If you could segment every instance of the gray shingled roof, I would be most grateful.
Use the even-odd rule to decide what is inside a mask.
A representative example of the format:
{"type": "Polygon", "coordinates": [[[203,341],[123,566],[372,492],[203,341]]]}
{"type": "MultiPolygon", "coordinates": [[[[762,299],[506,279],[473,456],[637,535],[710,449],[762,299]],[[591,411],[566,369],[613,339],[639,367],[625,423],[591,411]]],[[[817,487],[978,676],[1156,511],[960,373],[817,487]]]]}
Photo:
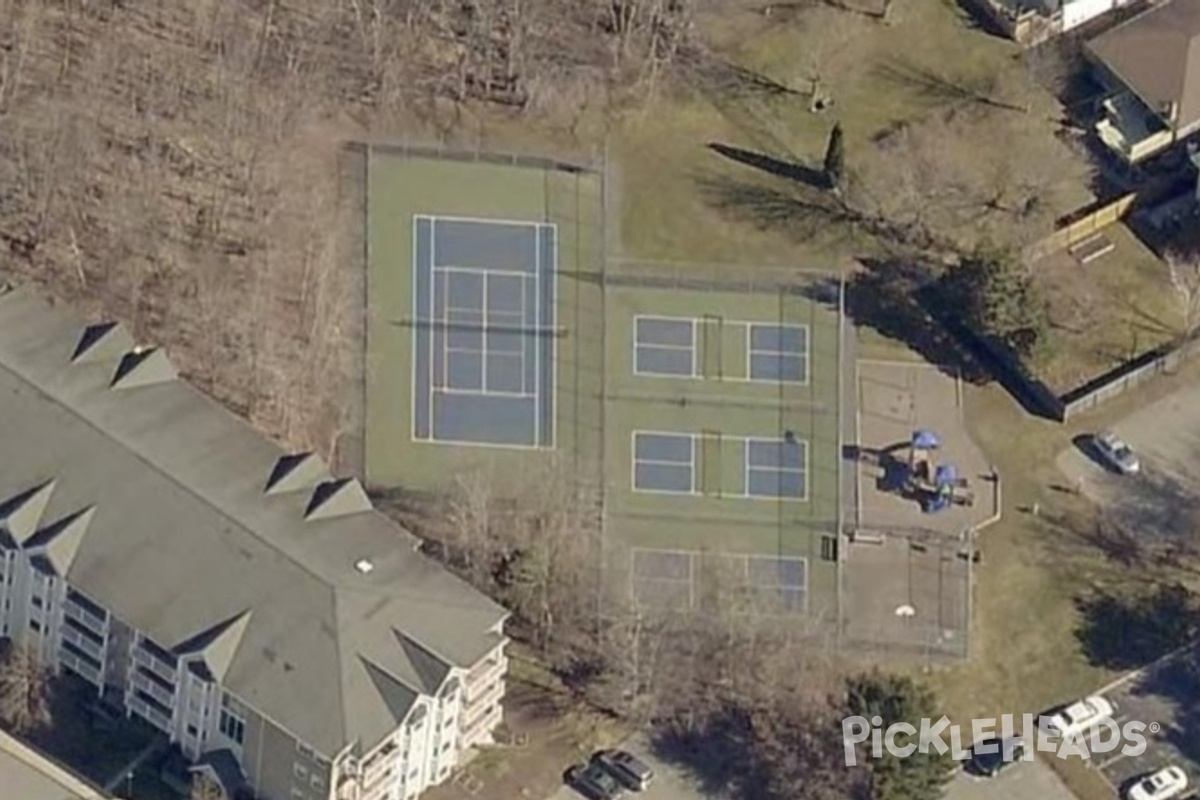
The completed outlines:
{"type": "Polygon", "coordinates": [[[1098,36],[1087,44],[1087,48],[1115,74],[1156,113],[1164,114],[1169,103],[1179,104],[1177,130],[1183,130],[1200,120],[1200,0],[1171,0],[1152,8],[1098,36]]]}
{"type": "Polygon", "coordinates": [[[396,727],[419,691],[432,691],[451,665],[468,667],[500,642],[504,610],[415,551],[418,540],[367,505],[357,482],[333,482],[317,459],[287,459],[282,449],[173,373],[157,354],[138,363],[153,367],[124,389],[110,388],[129,341],[120,329],[109,330],[74,360],[86,327],[24,288],[0,296],[0,447],[7,455],[0,467],[0,513],[15,538],[35,547],[78,589],[167,648],[204,653],[206,667],[243,700],[328,756],[355,740],[371,746],[396,727]],[[374,566],[365,573],[354,566],[364,558],[374,566]]]}

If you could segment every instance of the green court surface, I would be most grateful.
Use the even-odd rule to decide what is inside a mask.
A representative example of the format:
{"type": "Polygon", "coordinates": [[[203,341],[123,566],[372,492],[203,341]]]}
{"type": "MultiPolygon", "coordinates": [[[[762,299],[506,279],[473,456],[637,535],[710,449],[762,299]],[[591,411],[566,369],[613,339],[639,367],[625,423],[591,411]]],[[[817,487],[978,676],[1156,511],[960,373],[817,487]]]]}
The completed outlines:
{"type": "MultiPolygon", "coordinates": [[[[367,201],[368,229],[366,385],[364,409],[365,471],[368,483],[427,491],[444,487],[448,479],[465,469],[493,469],[497,475],[517,474],[542,452],[523,446],[479,446],[414,439],[415,407],[419,392],[415,346],[422,322],[414,286],[414,218],[421,216],[515,223],[549,223],[556,228],[557,274],[554,330],[540,330],[538,347],[555,347],[553,374],[537,388],[553,394],[553,441],[557,448],[586,457],[597,453],[601,395],[598,366],[602,360],[597,275],[602,256],[602,186],[599,174],[545,162],[516,164],[469,160],[378,148],[369,150],[367,201]]],[[[488,265],[506,269],[512,264],[496,263],[488,265]]]]}
{"type": "MultiPolygon", "coordinates": [[[[606,564],[647,602],[700,602],[702,579],[719,553],[723,570],[795,611],[823,613],[834,605],[838,580],[842,327],[837,309],[811,297],[797,272],[778,285],[680,279],[681,270],[628,264],[618,269],[604,262],[604,178],[597,172],[532,160],[520,163],[371,148],[367,166],[367,332],[363,426],[366,479],[371,485],[430,491],[445,490],[464,471],[483,469],[498,483],[552,457],[568,458],[602,484],[606,564]]],[[[744,276],[746,269],[731,265],[704,274],[744,276]]]]}

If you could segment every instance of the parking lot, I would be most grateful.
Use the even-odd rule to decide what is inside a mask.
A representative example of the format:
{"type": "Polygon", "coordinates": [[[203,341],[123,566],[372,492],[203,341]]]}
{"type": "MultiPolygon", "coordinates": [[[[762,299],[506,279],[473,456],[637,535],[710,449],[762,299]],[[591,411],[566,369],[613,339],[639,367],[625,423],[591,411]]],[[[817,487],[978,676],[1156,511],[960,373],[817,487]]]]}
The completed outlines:
{"type": "MultiPolygon", "coordinates": [[[[677,765],[671,764],[655,757],[652,749],[639,738],[621,745],[621,747],[633,753],[653,769],[655,774],[653,783],[644,791],[636,795],[637,800],[723,800],[721,795],[704,791],[686,771],[677,765]]],[[[586,800],[581,794],[572,788],[564,785],[555,793],[548,800],[586,800]]]]}
{"type": "Polygon", "coordinates": [[[1141,474],[1122,477],[1103,465],[1094,452],[1088,435],[1081,436],[1056,459],[1068,488],[1078,488],[1084,495],[1104,508],[1115,522],[1132,534],[1167,538],[1190,536],[1197,519],[1193,500],[1200,496],[1200,382],[1182,389],[1124,418],[1112,428],[1138,455],[1142,467],[1141,474]]]}
{"type": "Polygon", "coordinates": [[[1096,756],[1096,763],[1108,781],[1124,794],[1130,783],[1145,775],[1171,765],[1182,767],[1194,785],[1200,781],[1200,678],[1194,667],[1198,653],[1189,652],[1161,663],[1107,693],[1115,708],[1116,722],[1123,727],[1130,721],[1139,721],[1147,725],[1144,734],[1148,745],[1142,755],[1126,756],[1118,752],[1096,756]]]}
{"type": "Polygon", "coordinates": [[[991,778],[976,778],[962,771],[947,786],[944,800],[1077,800],[1074,796],[1047,764],[1041,758],[1033,761],[1016,763],[991,778]]]}

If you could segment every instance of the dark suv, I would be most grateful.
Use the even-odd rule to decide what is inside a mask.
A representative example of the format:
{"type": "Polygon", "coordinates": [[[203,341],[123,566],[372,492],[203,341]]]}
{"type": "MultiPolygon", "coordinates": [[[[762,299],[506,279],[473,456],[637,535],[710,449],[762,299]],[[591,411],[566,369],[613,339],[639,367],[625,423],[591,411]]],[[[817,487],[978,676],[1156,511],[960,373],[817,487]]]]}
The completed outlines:
{"type": "Polygon", "coordinates": [[[980,777],[994,777],[1008,767],[1024,758],[1025,750],[1025,741],[1020,735],[1007,739],[1002,739],[998,737],[990,737],[981,741],[975,745],[972,758],[968,765],[968,771],[980,777]],[[995,749],[991,752],[980,752],[985,746],[989,749],[995,749]]]}
{"type": "Polygon", "coordinates": [[[565,776],[565,782],[578,792],[591,800],[619,800],[627,794],[626,790],[619,780],[600,764],[594,761],[588,765],[580,764],[569,769],[565,776]]]}
{"type": "Polygon", "coordinates": [[[595,754],[592,762],[600,765],[620,781],[624,786],[635,791],[643,791],[648,787],[654,775],[653,770],[643,762],[628,752],[620,750],[605,750],[595,754]]]}

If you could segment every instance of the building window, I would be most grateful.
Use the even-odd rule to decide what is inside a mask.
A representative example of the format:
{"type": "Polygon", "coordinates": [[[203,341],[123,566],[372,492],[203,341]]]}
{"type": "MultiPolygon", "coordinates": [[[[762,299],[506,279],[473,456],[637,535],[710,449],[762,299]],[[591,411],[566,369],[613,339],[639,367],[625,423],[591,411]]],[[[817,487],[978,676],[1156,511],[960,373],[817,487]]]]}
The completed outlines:
{"type": "Polygon", "coordinates": [[[194,737],[198,736],[198,729],[193,725],[190,724],[186,726],[187,735],[194,737]]]}
{"type": "Polygon", "coordinates": [[[319,773],[315,772],[311,775],[310,784],[313,788],[320,789],[324,789],[324,779],[319,773]]]}
{"type": "Polygon", "coordinates": [[[838,557],[838,540],[836,536],[830,536],[826,535],[821,537],[821,559],[828,561],[837,561],[838,557]]]}
{"type": "Polygon", "coordinates": [[[299,763],[293,763],[293,771],[294,777],[300,780],[304,780],[308,778],[308,769],[303,765],[299,763]]]}
{"type": "Polygon", "coordinates": [[[36,633],[40,633],[42,629],[41,625],[38,621],[30,619],[29,624],[29,628],[36,633]]]}
{"type": "Polygon", "coordinates": [[[33,595],[31,599],[32,605],[36,608],[43,608],[44,604],[43,599],[37,595],[33,595]]]}
{"type": "Polygon", "coordinates": [[[695,437],[690,434],[652,433],[635,432],[633,446],[633,487],[636,491],[681,494],[695,494],[695,437]]]}
{"type": "Polygon", "coordinates": [[[745,447],[746,477],[746,493],[749,497],[801,500],[807,499],[807,442],[793,437],[780,440],[762,439],[747,439],[745,447]]]}
{"type": "Polygon", "coordinates": [[[808,330],[807,326],[750,324],[747,345],[748,378],[753,381],[804,383],[808,381],[808,330]]]}
{"type": "Polygon", "coordinates": [[[303,800],[307,797],[306,792],[302,789],[293,787],[290,792],[290,796],[295,800],[303,800]]]}
{"type": "Polygon", "coordinates": [[[229,696],[225,695],[222,700],[222,706],[218,726],[221,733],[228,738],[239,745],[244,744],[245,730],[245,720],[233,710],[233,702],[229,696]]]}
{"type": "Polygon", "coordinates": [[[297,753],[303,757],[310,760],[314,758],[314,752],[312,748],[297,740],[296,747],[297,753]]]}
{"type": "Polygon", "coordinates": [[[674,377],[695,377],[697,370],[696,345],[696,319],[687,318],[639,317],[634,318],[634,372],[638,375],[650,375],[674,377]]]}

